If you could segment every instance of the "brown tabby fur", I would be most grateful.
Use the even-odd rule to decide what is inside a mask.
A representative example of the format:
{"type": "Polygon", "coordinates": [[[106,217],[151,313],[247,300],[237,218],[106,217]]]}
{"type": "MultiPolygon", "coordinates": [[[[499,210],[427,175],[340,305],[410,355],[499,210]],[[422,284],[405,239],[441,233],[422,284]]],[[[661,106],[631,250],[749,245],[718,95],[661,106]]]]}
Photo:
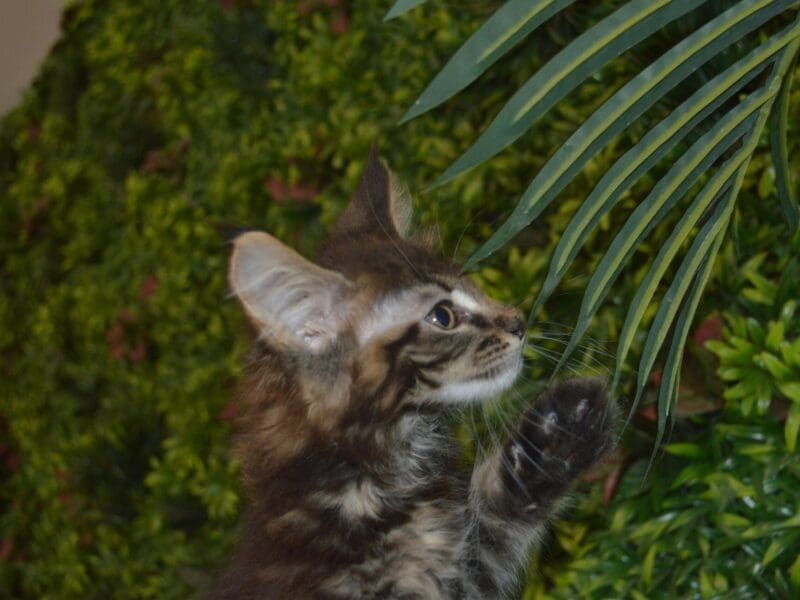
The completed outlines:
{"type": "Polygon", "coordinates": [[[235,451],[241,465],[248,505],[242,538],[230,565],[219,580],[211,597],[237,599],[296,598],[497,598],[509,593],[532,544],[572,479],[610,449],[616,415],[597,381],[575,380],[556,385],[528,409],[509,439],[470,471],[461,469],[456,461],[458,447],[442,419],[445,408],[486,398],[509,386],[519,371],[524,329],[522,315],[485,297],[455,266],[431,254],[425,245],[406,236],[409,214],[392,187],[391,177],[373,152],[360,187],[313,265],[266,234],[250,233],[238,238],[231,264],[231,284],[259,333],[242,385],[235,451]],[[457,323],[451,330],[442,326],[442,313],[432,311],[443,303],[457,323]]]}

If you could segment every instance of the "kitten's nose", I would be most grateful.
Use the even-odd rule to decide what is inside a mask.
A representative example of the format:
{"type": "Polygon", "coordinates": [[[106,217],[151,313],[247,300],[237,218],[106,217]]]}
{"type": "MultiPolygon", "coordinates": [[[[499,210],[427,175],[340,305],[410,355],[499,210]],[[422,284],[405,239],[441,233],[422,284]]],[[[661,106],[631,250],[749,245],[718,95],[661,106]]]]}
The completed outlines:
{"type": "Polygon", "coordinates": [[[521,315],[517,314],[510,315],[499,317],[494,321],[496,325],[505,331],[521,339],[522,339],[525,333],[525,322],[521,315]]]}

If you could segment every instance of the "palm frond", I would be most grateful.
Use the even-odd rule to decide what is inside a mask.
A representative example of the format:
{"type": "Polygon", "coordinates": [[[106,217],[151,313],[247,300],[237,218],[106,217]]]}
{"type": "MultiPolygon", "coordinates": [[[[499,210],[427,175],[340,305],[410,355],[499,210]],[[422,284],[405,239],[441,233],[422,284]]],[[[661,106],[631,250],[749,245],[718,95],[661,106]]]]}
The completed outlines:
{"type": "Polygon", "coordinates": [[[384,17],[384,21],[387,21],[402,15],[427,1],[428,0],[398,0],[390,9],[384,17]]]}
{"type": "Polygon", "coordinates": [[[739,60],[699,89],[650,131],[618,160],[601,179],[570,221],[554,252],[548,273],[531,312],[535,315],[556,288],[584,243],[603,217],[609,213],[636,181],[660,161],[691,133],[696,130],[697,126],[738,93],[776,59],[777,53],[794,39],[794,31],[775,37],[754,52],[739,60]]]}
{"type": "MultiPolygon", "coordinates": [[[[469,260],[466,268],[470,268],[504,245],[539,215],[594,156],[647,109],[660,100],[677,84],[721,51],[779,14],[796,0],[745,0],[726,11],[686,38],[645,69],[604,103],[564,144],[543,167],[520,198],[512,214],[469,260]]],[[[492,127],[500,118],[500,114],[495,121],[470,149],[442,177],[449,172],[477,147],[487,145],[481,140],[492,136],[492,127]]],[[[797,34],[791,28],[782,39],[783,46],[797,34]]]]}
{"type": "MultiPolygon", "coordinates": [[[[783,211],[789,227],[792,232],[800,228],[800,208],[794,188],[792,178],[788,168],[789,160],[789,153],[787,139],[789,98],[791,87],[793,69],[789,68],[789,75],[783,81],[781,91],[776,101],[776,105],[772,113],[770,129],[770,141],[776,175],[776,186],[783,211]]],[[[797,54],[793,59],[796,63],[797,54]]]]}
{"type": "MultiPolygon", "coordinates": [[[[698,70],[717,71],[650,130],[611,166],[572,217],[554,252],[545,280],[529,317],[534,318],[561,281],[578,253],[599,223],[641,179],[659,165],[668,169],[635,208],[614,238],[586,286],[575,327],[557,368],[564,364],[583,337],[619,274],[647,235],[681,205],[684,210],[650,266],[631,303],[620,334],[614,381],[616,387],[636,336],[671,264],[686,249],[650,325],[639,361],[633,412],[663,346],[672,332],[659,394],[659,442],[675,400],[681,359],[691,323],[734,210],[746,171],[769,120],[777,189],[789,226],[800,227],[800,212],[788,169],[787,122],[791,67],[800,47],[800,17],[798,0],[741,0],[723,3],[724,9],[661,55],[607,99],[546,162],[523,193],[510,216],[470,258],[465,268],[472,268],[505,244],[536,219],[598,154],[623,137],[629,126],[671,95],[698,70]],[[775,32],[773,24],[794,17],[788,26],[775,32]],[[675,149],[693,140],[677,157],[675,149]],[[699,186],[691,201],[680,202],[699,186]],[[715,59],[726,66],[715,69],[715,59]]],[[[700,0],[631,0],[584,32],[551,59],[516,92],[478,139],[432,185],[437,186],[490,159],[529,130],[537,120],[599,68],[705,3],[700,0]]],[[[417,116],[451,97],[477,78],[517,42],[571,2],[554,0],[529,3],[510,0],[463,45],[410,109],[405,118],[417,116]]]]}
{"type": "MultiPolygon", "coordinates": [[[[607,63],[677,18],[702,5],[705,0],[632,0],[582,34],[549,61],[516,92],[474,144],[430,186],[441,185],[490,158],[524,134],[549,110],[589,76],[607,63]]],[[[755,0],[766,4],[770,0],[755,0]]]]}
{"type": "Polygon", "coordinates": [[[529,0],[510,0],[485,22],[459,49],[426,88],[404,116],[401,123],[416,117],[439,105],[469,85],[519,42],[554,15],[573,3],[576,0],[540,0],[536,3],[529,0]]]}

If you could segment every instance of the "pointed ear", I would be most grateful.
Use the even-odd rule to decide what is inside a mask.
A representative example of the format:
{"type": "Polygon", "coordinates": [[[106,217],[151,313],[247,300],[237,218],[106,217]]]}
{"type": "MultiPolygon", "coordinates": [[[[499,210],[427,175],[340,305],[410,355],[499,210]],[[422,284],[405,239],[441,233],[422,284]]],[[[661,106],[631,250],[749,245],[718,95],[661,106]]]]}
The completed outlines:
{"type": "Polygon", "coordinates": [[[394,181],[391,173],[378,157],[377,148],[373,145],[357,191],[337,223],[335,230],[335,234],[370,232],[382,233],[392,237],[406,237],[411,220],[412,207],[410,201],[402,189],[394,181]]]}
{"type": "Polygon", "coordinates": [[[351,287],[349,281],[338,273],[324,269],[307,260],[268,234],[260,232],[250,232],[239,236],[235,241],[229,268],[229,279],[232,290],[241,302],[248,315],[258,328],[262,336],[273,343],[313,352],[321,351],[335,339],[343,324],[342,300],[351,287]]]}

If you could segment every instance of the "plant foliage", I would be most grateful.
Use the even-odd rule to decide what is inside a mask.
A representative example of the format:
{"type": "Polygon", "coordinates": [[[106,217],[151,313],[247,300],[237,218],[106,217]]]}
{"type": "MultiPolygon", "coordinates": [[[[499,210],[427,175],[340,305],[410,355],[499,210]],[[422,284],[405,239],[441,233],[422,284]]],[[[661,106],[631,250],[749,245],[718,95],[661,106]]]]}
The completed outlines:
{"type": "MultiPolygon", "coordinates": [[[[225,285],[229,238],[245,227],[269,230],[307,255],[344,206],[376,137],[383,155],[414,191],[441,172],[480,134],[487,114],[500,112],[503,96],[469,88],[436,110],[396,128],[404,108],[486,17],[478,4],[430,3],[385,24],[373,1],[215,0],[141,0],[135,3],[85,0],[71,3],[62,20],[62,36],[22,103],[0,121],[0,598],[183,598],[199,595],[230,550],[241,505],[236,469],[227,452],[236,383],[250,342],[247,326],[225,285]]],[[[567,513],[532,564],[526,598],[583,597],[776,597],[797,595],[798,455],[787,448],[788,409],[795,404],[780,388],[786,381],[753,361],[766,352],[790,369],[798,363],[796,317],[786,322],[780,342],[774,331],[785,307],[797,302],[797,238],[790,245],[778,191],[799,168],[794,132],[800,120],[798,91],[783,87],[778,95],[788,172],[773,168],[768,145],[756,144],[716,260],[701,303],[694,280],[686,293],[697,302],[697,318],[680,321],[689,334],[684,353],[669,355],[681,367],[674,427],[664,432],[670,449],[643,478],[656,435],[657,382],[652,376],[617,458],[580,485],[582,502],[567,513]],[[703,348],[709,338],[738,353],[741,339],[754,348],[738,365],[703,348]],[[770,407],[758,393],[769,381],[770,407]]],[[[523,145],[418,198],[416,211],[420,226],[439,226],[444,252],[467,257],[498,228],[510,198],[587,119],[641,70],[640,57],[624,52],[544,115],[523,145]]],[[[588,161],[549,210],[473,275],[495,298],[531,309],[569,222],[628,148],[611,144],[588,161]]],[[[531,330],[526,386],[541,384],[567,341],[587,283],[603,259],[609,237],[621,229],[667,167],[650,166],[584,237],[554,301],[544,304],[531,330]]],[[[618,340],[632,299],[683,217],[675,210],[663,217],[634,252],[632,269],[622,270],[566,368],[605,376],[614,365],[603,340],[618,340]]],[[[570,39],[611,13],[618,1],[566,7],[483,74],[479,83],[520,86],[570,39]]],[[[753,62],[748,83],[708,76],[675,102],[695,98],[697,115],[663,127],[701,126],[664,156],[682,155],[705,132],[704,119],[731,113],[758,120],[769,66],[765,55],[762,71],[753,62]]],[[[637,119],[625,133],[636,144],[658,127],[637,119]]],[[[630,342],[630,355],[640,353],[648,333],[639,328],[630,342]]],[[[488,411],[501,422],[510,408],[500,403],[488,411]]],[[[653,302],[640,318],[649,323],[658,311],[653,302]]],[[[461,430],[467,444],[474,440],[469,419],[461,430]]],[[[656,103],[653,109],[664,123],[670,112],[656,103]]],[[[718,160],[728,160],[742,148],[736,144],[718,160]]],[[[721,186],[713,211],[731,188],[721,186]]],[[[737,52],[718,74],[743,58],[737,52]]],[[[669,289],[662,280],[653,298],[669,289]]]]}
{"type": "MultiPolygon", "coordinates": [[[[727,229],[748,165],[772,114],[772,145],[783,209],[792,230],[798,226],[797,203],[793,195],[785,140],[791,67],[800,46],[800,17],[792,0],[745,0],[709,4],[701,0],[632,0],[616,8],[570,41],[513,94],[480,136],[432,185],[438,186],[483,163],[528,132],[551,109],[566,98],[580,83],[617,57],[677,22],[701,23],[608,97],[552,155],[521,195],[511,215],[471,257],[465,268],[474,266],[508,242],[544,212],[595,156],[624,136],[635,120],[645,117],[650,128],[607,172],[573,216],[552,258],[548,275],[530,314],[532,322],[564,276],[587,237],[632,187],[656,166],[669,167],[617,233],[585,289],[575,328],[558,364],[559,369],[579,344],[618,275],[654,228],[674,211],[683,208],[681,219],[652,264],[635,297],[620,336],[615,373],[615,388],[625,365],[631,343],[666,271],[683,249],[683,258],[652,322],[639,361],[637,383],[631,413],[635,411],[672,324],[676,325],[668,347],[659,405],[659,440],[675,403],[681,356],[696,308],[727,229]],[[707,81],[657,123],[647,114],[655,105],[675,96],[675,88],[701,69],[707,81]],[[691,206],[681,201],[695,194],[691,206]]],[[[420,115],[449,98],[473,81],[519,41],[571,3],[546,0],[530,3],[510,1],[500,8],[461,47],[411,106],[405,120],[420,115]]],[[[390,14],[395,16],[413,7],[399,2],[390,14]]]]}

